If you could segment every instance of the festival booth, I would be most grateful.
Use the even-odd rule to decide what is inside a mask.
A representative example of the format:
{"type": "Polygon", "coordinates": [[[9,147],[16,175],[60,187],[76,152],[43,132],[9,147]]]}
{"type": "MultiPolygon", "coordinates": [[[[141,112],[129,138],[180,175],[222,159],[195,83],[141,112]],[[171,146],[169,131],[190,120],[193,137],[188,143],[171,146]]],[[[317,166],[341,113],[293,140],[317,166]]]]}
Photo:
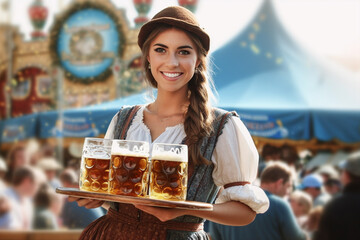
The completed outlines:
{"type": "Polygon", "coordinates": [[[143,91],[145,85],[140,73],[140,50],[135,40],[140,26],[148,20],[147,14],[151,7],[153,1],[134,1],[134,5],[139,15],[134,19],[135,27],[130,26],[124,9],[116,7],[111,0],[73,0],[55,16],[48,35],[42,31],[48,15],[48,9],[42,0],[34,0],[28,8],[29,16],[34,28],[31,41],[26,41],[18,29],[11,26],[0,26],[0,89],[0,143],[0,151],[7,151],[13,143],[31,138],[45,137],[41,139],[54,137],[73,136],[79,137],[90,136],[97,136],[106,130],[106,124],[99,123],[96,119],[105,118],[93,116],[85,110],[75,108],[83,107],[109,101],[143,91]],[[63,114],[65,109],[76,109],[71,112],[71,118],[63,114]],[[13,36],[12,41],[7,37],[11,32],[13,36]]]}

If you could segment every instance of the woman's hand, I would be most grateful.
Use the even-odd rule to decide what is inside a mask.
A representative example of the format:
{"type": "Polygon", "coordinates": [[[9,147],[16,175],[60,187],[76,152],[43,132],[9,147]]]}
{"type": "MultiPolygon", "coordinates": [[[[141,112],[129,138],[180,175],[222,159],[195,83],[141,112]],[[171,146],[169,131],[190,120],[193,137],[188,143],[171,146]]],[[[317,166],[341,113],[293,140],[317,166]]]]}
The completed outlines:
{"type": "Polygon", "coordinates": [[[71,202],[76,201],[78,205],[78,206],[87,208],[88,209],[96,208],[102,206],[105,208],[107,207],[103,206],[105,202],[106,201],[96,200],[92,199],[80,198],[69,196],[68,199],[71,202]]]}
{"type": "Polygon", "coordinates": [[[184,210],[174,209],[157,207],[153,207],[145,205],[135,204],[134,205],[135,207],[143,211],[156,217],[161,221],[163,222],[174,219],[175,218],[180,216],[185,215],[185,214],[184,210]]]}

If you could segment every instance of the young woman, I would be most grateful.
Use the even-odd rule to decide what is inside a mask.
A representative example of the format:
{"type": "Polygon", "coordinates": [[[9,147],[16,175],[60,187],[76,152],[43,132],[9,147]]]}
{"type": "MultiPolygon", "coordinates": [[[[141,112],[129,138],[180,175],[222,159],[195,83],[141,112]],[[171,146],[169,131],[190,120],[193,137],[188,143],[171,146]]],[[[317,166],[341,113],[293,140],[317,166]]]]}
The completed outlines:
{"type": "Polygon", "coordinates": [[[108,203],[92,200],[71,198],[77,200],[79,205],[91,208],[100,206],[109,207],[108,214],[89,225],[83,232],[81,239],[209,239],[202,227],[205,219],[227,225],[245,225],[254,220],[256,213],[266,212],[269,200],[261,189],[251,184],[256,178],[258,161],[258,154],[248,131],[236,114],[213,108],[209,104],[210,94],[206,60],[210,44],[209,36],[199,25],[193,14],[182,7],[168,7],[157,14],[141,28],[138,37],[138,42],[143,54],[143,64],[147,79],[151,86],[157,89],[157,96],[154,102],[141,106],[122,108],[109,125],[105,138],[137,140],[146,141],[150,143],[184,143],[188,145],[189,155],[189,175],[187,200],[215,203],[212,211],[204,211],[160,208],[141,205],[120,204],[108,203]],[[224,189],[219,193],[220,188],[224,189]]]}

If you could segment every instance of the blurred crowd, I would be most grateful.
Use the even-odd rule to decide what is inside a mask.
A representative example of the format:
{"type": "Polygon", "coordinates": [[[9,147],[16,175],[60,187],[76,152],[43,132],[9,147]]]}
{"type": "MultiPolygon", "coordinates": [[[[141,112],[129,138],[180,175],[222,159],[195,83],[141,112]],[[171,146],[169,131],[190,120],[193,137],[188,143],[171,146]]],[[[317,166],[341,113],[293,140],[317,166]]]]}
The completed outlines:
{"type": "Polygon", "coordinates": [[[248,240],[273,240],[277,239],[304,240],[359,239],[360,233],[360,151],[355,151],[350,154],[338,164],[315,164],[309,169],[305,164],[312,160],[309,155],[301,157],[295,147],[289,145],[275,146],[266,143],[260,153],[260,158],[257,184],[263,189],[269,198],[270,204],[268,211],[263,214],[258,214],[253,222],[246,226],[227,226],[211,222],[206,222],[206,230],[211,236],[211,240],[233,240],[237,239],[248,240]]]}
{"type": "Polygon", "coordinates": [[[5,158],[0,156],[0,230],[20,230],[43,229],[82,229],[92,222],[106,213],[102,208],[90,209],[79,207],[76,202],[68,202],[66,197],[55,192],[56,187],[78,187],[78,183],[80,160],[70,162],[64,166],[55,157],[55,148],[49,145],[40,146],[31,142],[14,144],[7,154],[5,158]]]}
{"type": "MultiPolygon", "coordinates": [[[[323,215],[332,216],[329,208],[335,208],[336,202],[343,197],[346,192],[354,192],[348,205],[351,206],[351,201],[359,201],[360,171],[360,153],[356,152],[350,156],[355,156],[352,163],[346,160],[337,165],[321,165],[308,169],[304,167],[304,161],[299,156],[298,151],[291,145],[276,146],[267,144],[260,150],[260,157],[257,184],[265,191],[270,201],[270,208],[266,213],[258,215],[250,225],[240,227],[226,226],[207,221],[205,229],[214,240],[249,239],[306,239],[310,240],[327,239],[337,239],[324,237],[332,223],[326,222],[323,215]]],[[[0,229],[28,230],[33,229],[81,229],[106,213],[103,208],[89,209],[78,207],[77,202],[68,202],[66,197],[55,193],[56,187],[78,187],[78,181],[80,166],[80,159],[62,165],[55,157],[55,152],[52,147],[45,145],[35,151],[26,145],[19,143],[13,145],[7,154],[6,158],[0,157],[0,229]]],[[[351,211],[359,213],[359,207],[352,207],[351,211]]],[[[357,223],[353,220],[351,215],[347,215],[350,221],[357,223]]],[[[341,232],[337,223],[335,230],[341,232]]],[[[343,212],[350,211],[343,208],[343,212]]]]}

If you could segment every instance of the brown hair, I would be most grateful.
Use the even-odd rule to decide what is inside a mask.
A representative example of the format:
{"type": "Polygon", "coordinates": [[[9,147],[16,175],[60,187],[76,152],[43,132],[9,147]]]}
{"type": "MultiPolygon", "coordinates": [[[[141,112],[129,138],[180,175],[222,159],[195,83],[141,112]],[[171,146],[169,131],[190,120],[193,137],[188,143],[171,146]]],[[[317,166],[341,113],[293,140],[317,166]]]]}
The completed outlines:
{"type": "Polygon", "coordinates": [[[281,153],[281,157],[280,155],[281,160],[282,160],[291,165],[296,163],[297,162],[299,157],[297,151],[295,147],[286,144],[282,146],[280,151],[281,153]]]}
{"type": "Polygon", "coordinates": [[[279,161],[275,161],[273,162],[269,162],[263,171],[260,178],[262,183],[272,183],[277,181],[282,178],[284,183],[288,182],[292,174],[289,166],[285,163],[279,161]]]}
{"type": "Polygon", "coordinates": [[[13,175],[11,183],[14,185],[12,186],[19,186],[24,180],[28,178],[29,179],[33,182],[35,182],[35,173],[36,175],[34,168],[33,168],[29,166],[22,166],[17,168],[16,168],[13,175]]]}
{"type": "Polygon", "coordinates": [[[36,207],[43,208],[49,208],[52,203],[56,201],[57,197],[56,193],[55,192],[48,183],[42,183],[39,188],[35,196],[34,197],[34,204],[36,207]]]}
{"type": "MultiPolygon", "coordinates": [[[[209,88],[209,80],[206,74],[207,66],[206,51],[202,45],[200,39],[194,34],[181,29],[179,29],[186,33],[196,46],[198,59],[200,63],[195,72],[192,78],[188,83],[189,97],[190,104],[185,115],[184,127],[186,135],[186,143],[188,146],[189,160],[196,165],[201,163],[206,164],[210,162],[200,154],[200,146],[203,138],[210,135],[212,128],[211,124],[213,120],[209,99],[211,92],[209,88]]],[[[174,27],[164,24],[162,24],[149,34],[149,35],[143,45],[142,52],[143,53],[142,62],[146,77],[147,80],[152,87],[157,88],[157,83],[152,75],[147,58],[148,56],[151,42],[155,39],[157,35],[166,30],[174,27]]]]}
{"type": "Polygon", "coordinates": [[[73,185],[78,183],[77,175],[76,174],[74,170],[70,168],[68,168],[61,173],[59,177],[60,180],[63,185],[67,184],[68,185],[73,185]]]}
{"type": "Polygon", "coordinates": [[[7,183],[10,183],[12,180],[16,166],[15,165],[15,156],[18,152],[22,151],[26,151],[26,148],[24,144],[17,144],[13,145],[9,152],[8,152],[6,160],[8,168],[4,178],[7,183]]]}
{"type": "Polygon", "coordinates": [[[308,219],[305,225],[305,229],[309,231],[314,231],[318,230],[319,225],[321,217],[323,213],[323,206],[318,206],[313,208],[312,208],[308,216],[308,219]]]}

